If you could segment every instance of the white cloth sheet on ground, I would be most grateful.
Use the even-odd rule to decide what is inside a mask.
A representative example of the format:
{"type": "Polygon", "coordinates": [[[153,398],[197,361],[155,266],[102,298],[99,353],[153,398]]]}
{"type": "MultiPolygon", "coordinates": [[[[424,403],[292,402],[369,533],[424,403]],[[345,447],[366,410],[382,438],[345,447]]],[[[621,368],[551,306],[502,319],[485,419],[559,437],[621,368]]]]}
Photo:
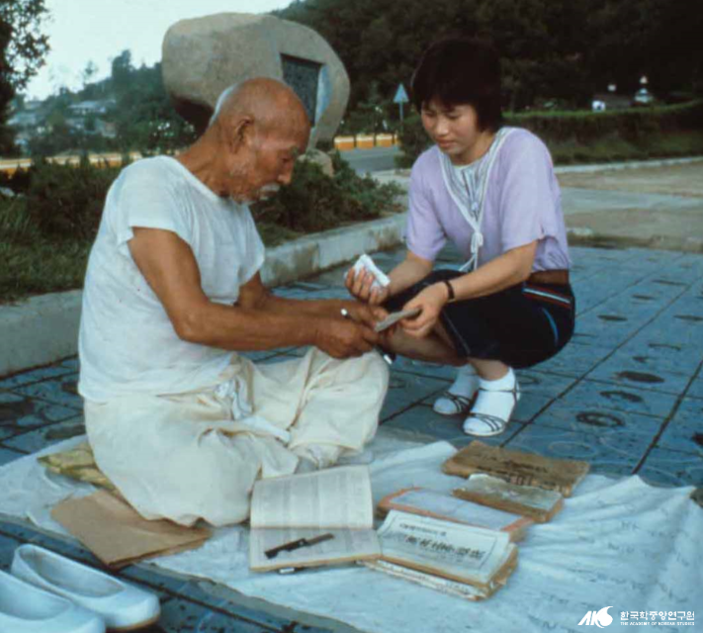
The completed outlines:
{"type": "MultiPolygon", "coordinates": [[[[293,609],[339,620],[362,631],[385,633],[395,631],[410,633],[473,631],[534,632],[584,630],[578,625],[587,612],[611,606],[612,626],[618,626],[622,611],[697,611],[700,619],[703,602],[703,510],[689,498],[693,488],[661,488],[648,486],[636,476],[617,480],[591,474],[584,480],[551,523],[532,526],[525,540],[519,544],[519,566],[504,588],[487,601],[470,603],[357,566],[313,570],[287,575],[249,573],[247,563],[248,529],[240,527],[217,528],[213,538],[200,549],[155,560],[156,566],[220,583],[242,593],[293,609]]],[[[441,465],[456,449],[443,442],[417,447],[381,434],[359,458],[370,462],[374,500],[403,486],[417,485],[447,491],[463,480],[441,474],[441,465]]],[[[31,517],[43,530],[63,532],[49,517],[50,506],[71,493],[84,494],[89,488],[47,474],[31,455],[0,468],[0,513],[19,518],[31,517]]],[[[48,448],[45,453],[63,449],[81,438],[48,448]]]]}

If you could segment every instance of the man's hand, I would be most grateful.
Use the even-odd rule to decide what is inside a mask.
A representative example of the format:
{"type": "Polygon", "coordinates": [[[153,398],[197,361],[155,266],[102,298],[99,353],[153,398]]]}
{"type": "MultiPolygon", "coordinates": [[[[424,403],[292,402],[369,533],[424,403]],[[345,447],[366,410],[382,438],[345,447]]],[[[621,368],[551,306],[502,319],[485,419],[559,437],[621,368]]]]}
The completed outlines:
{"type": "Polygon", "coordinates": [[[402,307],[406,310],[420,307],[421,311],[418,316],[412,319],[405,319],[400,322],[402,329],[410,336],[414,338],[424,338],[433,330],[437,323],[442,309],[448,300],[448,292],[444,284],[438,283],[427,287],[402,307]]]}
{"type": "Polygon", "coordinates": [[[389,295],[389,288],[377,287],[372,290],[372,286],[375,279],[373,274],[365,269],[361,269],[356,274],[352,266],[347,273],[345,280],[345,285],[352,296],[362,301],[371,305],[379,305],[385,301],[389,295]]]}
{"type": "Polygon", "coordinates": [[[341,359],[359,356],[371,350],[379,341],[379,335],[366,325],[343,319],[340,314],[340,319],[321,319],[316,327],[315,338],[315,346],[334,358],[341,359]]]}
{"type": "Polygon", "coordinates": [[[352,321],[362,323],[372,330],[377,323],[388,316],[388,312],[383,308],[379,306],[370,305],[363,303],[351,301],[346,301],[343,306],[347,311],[352,321]]]}

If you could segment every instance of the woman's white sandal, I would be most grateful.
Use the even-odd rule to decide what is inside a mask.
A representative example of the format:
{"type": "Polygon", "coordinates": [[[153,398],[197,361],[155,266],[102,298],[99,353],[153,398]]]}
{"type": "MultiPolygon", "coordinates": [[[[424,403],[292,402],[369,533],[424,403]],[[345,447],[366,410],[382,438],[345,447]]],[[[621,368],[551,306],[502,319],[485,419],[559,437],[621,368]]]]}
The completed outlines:
{"type": "Polygon", "coordinates": [[[472,367],[467,365],[459,369],[457,377],[449,389],[436,399],[433,405],[433,409],[436,413],[447,416],[452,416],[467,413],[471,407],[479,385],[479,379],[472,367]]]}
{"type": "Polygon", "coordinates": [[[487,389],[483,387],[479,387],[476,402],[473,409],[464,422],[463,429],[466,434],[481,437],[489,437],[501,434],[505,429],[520,398],[520,390],[517,380],[513,374],[514,383],[512,389],[487,389]],[[485,402],[484,394],[507,394],[511,396],[512,400],[508,410],[499,415],[485,411],[491,406],[485,402]],[[483,410],[474,410],[478,407],[485,409],[483,410]]]}
{"type": "Polygon", "coordinates": [[[465,413],[469,411],[473,402],[473,395],[469,397],[452,393],[446,390],[434,403],[433,410],[437,413],[447,416],[451,416],[465,413]]]}
{"type": "Polygon", "coordinates": [[[466,434],[481,437],[488,437],[501,434],[507,426],[508,420],[503,419],[493,415],[478,413],[473,413],[464,421],[463,429],[466,434]]]}

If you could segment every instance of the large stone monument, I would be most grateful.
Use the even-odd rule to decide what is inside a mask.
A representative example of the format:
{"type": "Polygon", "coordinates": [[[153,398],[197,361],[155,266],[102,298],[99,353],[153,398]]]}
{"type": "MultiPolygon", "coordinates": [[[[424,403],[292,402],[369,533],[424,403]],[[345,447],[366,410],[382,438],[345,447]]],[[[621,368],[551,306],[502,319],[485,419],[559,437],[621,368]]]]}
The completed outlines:
{"type": "Polygon", "coordinates": [[[223,13],[200,18],[180,21],[169,28],[164,39],[162,53],[162,70],[165,86],[178,112],[201,132],[206,127],[220,93],[232,84],[254,77],[269,77],[284,81],[294,89],[303,102],[313,125],[310,148],[322,140],[332,140],[345,110],[349,95],[349,79],[342,62],[326,41],[310,28],[267,15],[223,13]]]}

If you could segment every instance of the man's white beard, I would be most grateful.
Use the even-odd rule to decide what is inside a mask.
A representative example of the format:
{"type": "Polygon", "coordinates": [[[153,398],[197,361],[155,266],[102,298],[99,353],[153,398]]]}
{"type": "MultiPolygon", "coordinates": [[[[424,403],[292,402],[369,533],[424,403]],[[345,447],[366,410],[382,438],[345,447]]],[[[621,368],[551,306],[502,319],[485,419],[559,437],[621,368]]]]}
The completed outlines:
{"type": "Polygon", "coordinates": [[[277,193],[280,189],[280,185],[271,183],[273,184],[268,184],[263,186],[259,191],[259,199],[266,199],[271,197],[277,193]]]}
{"type": "Polygon", "coordinates": [[[251,205],[259,201],[267,199],[276,194],[280,189],[280,185],[272,184],[274,183],[265,185],[259,189],[253,197],[254,198],[242,197],[233,197],[232,199],[240,204],[251,205]]]}

